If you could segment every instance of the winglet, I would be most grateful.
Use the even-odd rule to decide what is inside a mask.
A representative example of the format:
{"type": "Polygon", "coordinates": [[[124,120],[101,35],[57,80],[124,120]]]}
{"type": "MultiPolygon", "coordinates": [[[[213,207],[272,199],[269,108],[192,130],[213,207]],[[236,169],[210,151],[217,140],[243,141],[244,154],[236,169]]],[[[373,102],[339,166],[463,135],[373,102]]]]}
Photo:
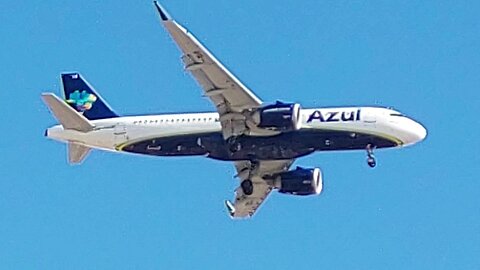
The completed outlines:
{"type": "Polygon", "coordinates": [[[228,200],[225,200],[225,205],[229,213],[230,217],[234,217],[235,212],[235,208],[233,204],[228,200]]]}
{"type": "Polygon", "coordinates": [[[172,19],[170,15],[166,11],[159,3],[158,1],[154,1],[155,6],[163,22],[164,21],[168,21],[172,19]]]}

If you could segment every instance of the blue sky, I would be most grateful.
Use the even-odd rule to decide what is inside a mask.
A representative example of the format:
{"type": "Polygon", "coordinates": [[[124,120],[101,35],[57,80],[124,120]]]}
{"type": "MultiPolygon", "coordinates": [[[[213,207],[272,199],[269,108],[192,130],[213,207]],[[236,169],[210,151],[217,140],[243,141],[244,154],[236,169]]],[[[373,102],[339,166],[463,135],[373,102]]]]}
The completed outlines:
{"type": "Polygon", "coordinates": [[[212,106],[189,75],[183,71],[179,58],[180,54],[161,25],[151,1],[61,1],[4,1],[0,3],[0,78],[1,130],[0,151],[0,269],[323,269],[480,269],[480,197],[479,164],[480,38],[479,3],[474,1],[313,1],[282,3],[275,1],[163,1],[164,5],[175,18],[187,27],[227,66],[262,99],[301,102],[304,107],[367,104],[393,106],[423,123],[430,130],[427,140],[411,148],[378,152],[379,165],[373,171],[366,166],[364,152],[338,153],[321,153],[298,160],[297,165],[320,166],[324,173],[326,187],[320,197],[300,198],[273,194],[254,218],[246,221],[232,221],[227,216],[222,200],[231,198],[236,184],[232,164],[199,158],[152,158],[94,151],[81,167],[67,166],[64,145],[43,138],[43,130],[56,122],[38,97],[42,91],[60,92],[60,71],[80,71],[121,114],[213,110],[212,106]]]}

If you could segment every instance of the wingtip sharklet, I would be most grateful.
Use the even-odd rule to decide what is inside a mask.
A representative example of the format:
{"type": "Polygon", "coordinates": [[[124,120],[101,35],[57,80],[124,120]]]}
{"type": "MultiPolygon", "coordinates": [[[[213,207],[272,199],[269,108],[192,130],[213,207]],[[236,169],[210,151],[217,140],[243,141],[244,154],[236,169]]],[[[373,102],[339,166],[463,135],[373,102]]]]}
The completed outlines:
{"type": "Polygon", "coordinates": [[[225,200],[224,202],[228,212],[231,218],[233,218],[235,213],[235,208],[233,204],[228,200],[225,200]]]}
{"type": "Polygon", "coordinates": [[[165,8],[162,7],[158,1],[154,1],[154,4],[163,22],[164,21],[168,21],[172,19],[171,17],[165,9],[165,8]]]}

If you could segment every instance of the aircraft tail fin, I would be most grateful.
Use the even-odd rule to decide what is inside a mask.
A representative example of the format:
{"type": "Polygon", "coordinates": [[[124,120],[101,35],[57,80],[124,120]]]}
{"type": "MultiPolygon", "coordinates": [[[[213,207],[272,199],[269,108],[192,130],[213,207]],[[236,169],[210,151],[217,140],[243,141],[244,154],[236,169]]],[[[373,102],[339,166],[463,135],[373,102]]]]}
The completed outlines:
{"type": "Polygon", "coordinates": [[[71,129],[83,132],[87,132],[92,130],[94,126],[86,119],[83,115],[76,111],[70,106],[54,94],[52,93],[43,93],[42,98],[45,103],[49,108],[55,117],[65,129],[71,129]]]}
{"type": "Polygon", "coordinates": [[[91,149],[91,148],[73,142],[69,142],[68,145],[68,160],[70,164],[79,164],[83,162],[83,161],[88,155],[91,149]]]}
{"type": "Polygon", "coordinates": [[[92,120],[110,118],[119,117],[86,80],[78,73],[63,73],[61,76],[65,98],[68,104],[78,112],[82,113],[87,119],[92,120]]]}

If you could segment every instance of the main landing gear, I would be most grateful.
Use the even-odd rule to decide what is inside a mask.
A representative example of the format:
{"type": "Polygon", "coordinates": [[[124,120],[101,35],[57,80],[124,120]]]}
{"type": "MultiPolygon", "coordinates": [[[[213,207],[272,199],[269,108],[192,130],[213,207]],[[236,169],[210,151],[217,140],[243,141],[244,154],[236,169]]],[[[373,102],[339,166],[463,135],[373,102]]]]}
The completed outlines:
{"type": "Polygon", "coordinates": [[[374,168],[376,165],[376,160],[373,151],[376,148],[370,144],[368,144],[366,148],[367,152],[367,164],[372,168],[374,168]]]}
{"type": "Polygon", "coordinates": [[[235,153],[241,150],[242,148],[242,146],[240,142],[234,136],[227,138],[227,144],[229,148],[229,150],[233,153],[235,153]]]}

